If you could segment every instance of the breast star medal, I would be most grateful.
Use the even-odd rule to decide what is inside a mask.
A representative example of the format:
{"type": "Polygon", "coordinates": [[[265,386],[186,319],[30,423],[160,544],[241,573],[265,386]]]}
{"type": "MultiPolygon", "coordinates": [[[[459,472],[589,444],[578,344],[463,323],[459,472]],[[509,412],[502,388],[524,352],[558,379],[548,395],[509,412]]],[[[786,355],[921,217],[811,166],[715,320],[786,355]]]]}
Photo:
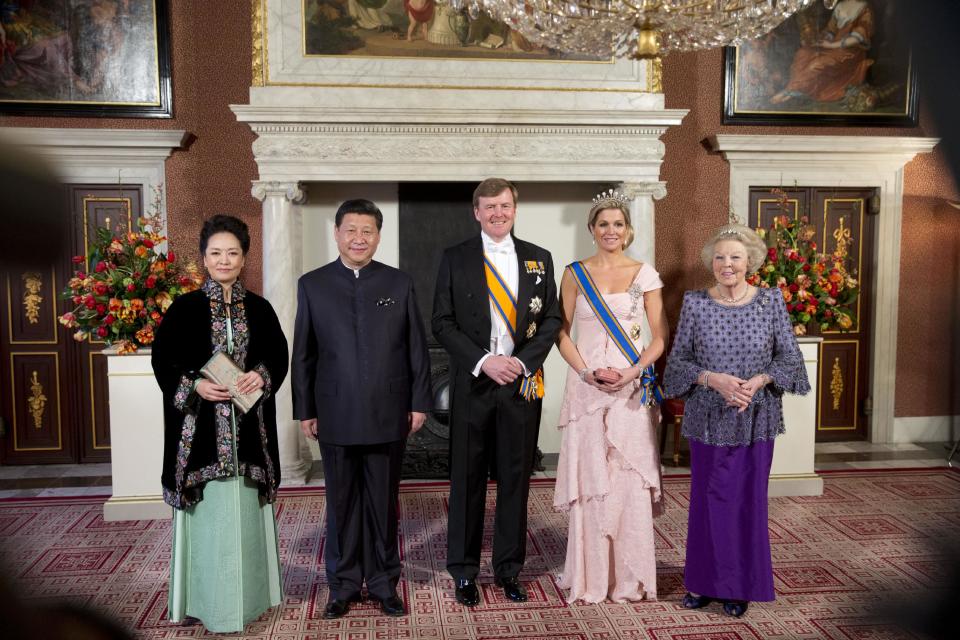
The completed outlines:
{"type": "Polygon", "coordinates": [[[538,297],[534,296],[531,300],[529,306],[530,311],[534,314],[538,314],[542,309],[542,300],[538,297]]]}
{"type": "Polygon", "coordinates": [[[535,335],[537,328],[536,322],[531,322],[528,326],[525,334],[528,339],[533,337],[535,335]]]}
{"type": "Polygon", "coordinates": [[[630,332],[630,336],[632,340],[637,340],[641,337],[642,330],[641,325],[634,323],[631,327],[630,332]]]}

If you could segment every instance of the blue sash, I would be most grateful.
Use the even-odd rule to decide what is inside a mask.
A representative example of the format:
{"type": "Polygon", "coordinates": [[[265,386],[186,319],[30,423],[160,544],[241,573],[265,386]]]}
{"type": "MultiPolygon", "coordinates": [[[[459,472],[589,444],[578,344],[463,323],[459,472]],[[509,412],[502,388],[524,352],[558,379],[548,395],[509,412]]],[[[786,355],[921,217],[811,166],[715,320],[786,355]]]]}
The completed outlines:
{"type": "MultiPolygon", "coordinates": [[[[582,262],[574,262],[567,267],[572,275],[582,294],[609,336],[624,356],[632,365],[636,365],[641,358],[641,354],[606,303],[582,262]]],[[[639,383],[642,390],[641,401],[644,405],[649,406],[655,402],[659,405],[663,400],[662,391],[656,379],[653,365],[650,365],[641,372],[639,383]]]]}

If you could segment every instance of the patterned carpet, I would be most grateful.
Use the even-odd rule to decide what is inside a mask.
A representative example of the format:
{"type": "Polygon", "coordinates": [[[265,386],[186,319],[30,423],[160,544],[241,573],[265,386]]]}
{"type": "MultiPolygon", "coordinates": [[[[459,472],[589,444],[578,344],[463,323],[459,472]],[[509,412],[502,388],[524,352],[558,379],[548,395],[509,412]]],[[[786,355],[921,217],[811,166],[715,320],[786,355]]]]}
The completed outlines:
{"type": "MultiPolygon", "coordinates": [[[[743,619],[724,618],[716,604],[698,612],[680,609],[689,479],[665,478],[666,514],[656,522],[660,602],[566,606],[551,577],[563,567],[565,518],[552,510],[553,481],[535,481],[531,492],[527,567],[523,576],[531,598],[526,605],[510,604],[492,584],[489,563],[489,534],[484,544],[487,555],[481,574],[483,602],[470,612],[454,602],[451,578],[444,572],[446,487],[443,483],[403,487],[401,495],[401,530],[405,569],[400,591],[411,612],[406,618],[387,619],[370,602],[354,607],[345,618],[327,622],[321,616],[327,593],[322,567],[324,504],[323,492],[314,489],[284,490],[278,507],[286,598],[283,604],[247,627],[246,638],[301,640],[317,638],[384,639],[474,639],[515,638],[570,640],[629,638],[660,640],[808,639],[879,640],[920,637],[872,615],[884,599],[944,586],[951,566],[930,544],[946,531],[960,531],[960,473],[947,469],[827,473],[823,497],[772,499],[770,525],[778,601],[753,606],[743,619]]],[[[169,521],[103,522],[101,498],[10,499],[0,501],[1,560],[23,596],[34,601],[67,597],[93,606],[128,625],[142,638],[210,638],[200,626],[177,627],[165,622],[166,586],[169,557],[169,521]]]]}

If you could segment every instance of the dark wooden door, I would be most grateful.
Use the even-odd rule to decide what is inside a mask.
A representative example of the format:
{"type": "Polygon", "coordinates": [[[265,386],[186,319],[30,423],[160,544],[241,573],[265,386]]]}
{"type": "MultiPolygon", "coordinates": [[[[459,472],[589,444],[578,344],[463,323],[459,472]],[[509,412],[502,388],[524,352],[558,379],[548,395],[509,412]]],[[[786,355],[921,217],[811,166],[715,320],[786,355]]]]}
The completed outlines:
{"type": "Polygon", "coordinates": [[[2,399],[1,405],[4,425],[2,456],[4,464],[68,463],[77,461],[75,433],[71,426],[76,417],[71,360],[64,328],[58,324],[57,315],[63,310],[58,298],[59,291],[65,281],[65,269],[59,264],[41,264],[27,267],[4,268],[0,276],[3,300],[0,344],[2,399]]]}
{"type": "MultiPolygon", "coordinates": [[[[870,323],[873,295],[873,255],[875,244],[875,212],[879,211],[879,203],[875,188],[822,188],[785,188],[790,216],[806,215],[817,230],[817,241],[820,252],[831,253],[839,246],[845,247],[853,276],[859,280],[860,290],[854,326],[848,332],[830,331],[824,333],[820,351],[819,378],[816,385],[816,436],[818,441],[865,439],[868,434],[870,407],[870,323]]],[[[774,216],[783,214],[778,200],[772,195],[770,187],[753,187],[751,191],[750,226],[769,228],[774,216]]]]}
{"type": "Polygon", "coordinates": [[[59,257],[55,263],[3,269],[0,273],[0,412],[0,461],[4,464],[25,464],[101,462],[110,460],[109,415],[105,356],[100,352],[105,346],[97,341],[75,342],[70,331],[58,323],[57,316],[73,307],[72,303],[60,299],[60,294],[73,272],[72,255],[85,255],[97,226],[108,226],[124,232],[132,228],[142,208],[141,187],[90,185],[69,185],[65,187],[63,212],[66,228],[70,229],[73,254],[59,257]]]}
{"type": "MultiPolygon", "coordinates": [[[[106,368],[106,357],[102,352],[106,344],[99,340],[88,338],[85,342],[74,343],[77,352],[79,403],[82,419],[78,421],[79,462],[109,461],[110,457],[110,431],[106,368]]],[[[91,244],[95,240],[97,227],[113,229],[115,235],[122,235],[135,230],[137,221],[142,214],[142,195],[140,186],[121,187],[98,185],[69,185],[74,235],[73,244],[76,255],[87,255],[91,244]]],[[[90,272],[96,265],[85,264],[85,271],[90,272]]]]}

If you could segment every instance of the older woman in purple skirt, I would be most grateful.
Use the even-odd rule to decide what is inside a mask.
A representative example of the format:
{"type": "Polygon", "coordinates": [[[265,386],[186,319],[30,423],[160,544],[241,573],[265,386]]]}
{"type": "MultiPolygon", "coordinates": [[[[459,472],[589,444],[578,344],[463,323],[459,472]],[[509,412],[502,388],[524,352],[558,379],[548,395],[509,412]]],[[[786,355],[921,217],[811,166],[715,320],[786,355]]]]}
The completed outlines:
{"type": "Polygon", "coordinates": [[[771,601],[775,599],[768,528],[767,487],[774,449],[774,438],[784,431],[781,396],[785,392],[804,395],[811,389],[780,289],[755,288],[745,281],[762,263],[767,249],[756,233],[743,225],[729,224],[719,228],[700,253],[705,266],[711,270],[717,283],[707,289],[686,292],[673,348],[667,362],[664,381],[667,396],[685,398],[683,434],[689,441],[691,454],[691,484],[685,576],[686,594],[681,605],[692,610],[719,600],[726,615],[742,617],[751,601],[771,601]]]}

